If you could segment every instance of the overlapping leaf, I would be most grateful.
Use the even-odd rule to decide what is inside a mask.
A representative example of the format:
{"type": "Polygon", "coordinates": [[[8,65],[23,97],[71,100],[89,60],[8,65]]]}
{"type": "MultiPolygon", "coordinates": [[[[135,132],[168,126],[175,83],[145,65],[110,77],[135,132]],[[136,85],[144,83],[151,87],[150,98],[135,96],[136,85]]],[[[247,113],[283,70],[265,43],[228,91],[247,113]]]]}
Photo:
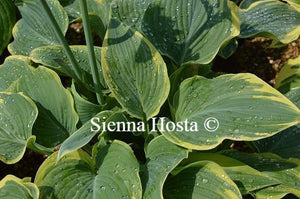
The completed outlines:
{"type": "Polygon", "coordinates": [[[42,145],[51,148],[56,146],[61,143],[71,134],[76,131],[76,125],[78,121],[78,114],[75,112],[73,99],[69,91],[63,87],[57,74],[51,70],[41,66],[35,69],[30,66],[26,66],[31,70],[27,74],[23,74],[19,80],[13,85],[13,91],[22,92],[27,96],[34,100],[39,110],[39,114],[36,122],[33,128],[33,134],[37,136],[37,142],[42,145]]]}
{"type": "Polygon", "coordinates": [[[233,199],[242,198],[242,197],[237,187],[234,183],[220,166],[212,162],[206,161],[199,161],[186,166],[177,174],[168,178],[164,187],[164,195],[166,199],[193,199],[222,198],[226,199],[230,198],[233,199]]]}
{"type": "Polygon", "coordinates": [[[160,108],[163,104],[167,97],[169,92],[169,80],[166,66],[162,58],[158,52],[147,39],[137,32],[120,22],[116,19],[112,17],[104,42],[102,52],[102,64],[104,76],[110,89],[120,104],[133,116],[142,119],[148,119],[158,114],[160,108]]]}
{"type": "MultiPolygon", "coordinates": [[[[28,56],[32,50],[36,48],[41,46],[56,45],[60,44],[58,39],[57,39],[55,31],[51,25],[51,23],[46,16],[44,11],[42,5],[41,1],[31,0],[25,0],[27,1],[22,1],[18,4],[18,8],[22,16],[22,19],[18,21],[13,30],[13,34],[14,40],[8,47],[11,54],[24,55],[28,56]]],[[[68,26],[68,19],[67,14],[61,5],[60,5],[58,0],[48,0],[46,1],[52,12],[62,32],[66,33],[68,26]]]]}
{"type": "Polygon", "coordinates": [[[39,115],[33,129],[33,134],[37,136],[37,142],[42,145],[51,148],[60,143],[76,130],[76,125],[78,121],[78,117],[74,109],[74,103],[70,92],[63,87],[57,74],[49,69],[42,67],[35,69],[30,65],[30,61],[28,58],[21,56],[12,56],[7,58],[4,64],[0,66],[0,90],[4,91],[8,90],[18,92],[22,92],[27,96],[34,100],[39,110],[39,115]]]}
{"type": "Polygon", "coordinates": [[[299,122],[300,112],[298,108],[284,96],[267,84],[255,76],[250,74],[238,74],[236,75],[223,75],[213,79],[207,79],[203,77],[196,77],[185,80],[180,87],[174,98],[173,107],[175,111],[174,116],[174,122],[185,122],[187,119],[187,127],[182,131],[178,129],[168,131],[166,122],[162,124],[160,129],[165,137],[172,142],[181,146],[192,149],[204,150],[213,148],[219,144],[225,139],[238,140],[257,140],[262,138],[271,136],[299,122]],[[192,127],[192,121],[197,124],[192,127]]]}
{"type": "Polygon", "coordinates": [[[136,198],[138,199],[142,197],[142,191],[141,184],[138,173],[139,171],[139,165],[132,151],[128,145],[119,141],[114,141],[113,143],[96,150],[93,160],[83,151],[74,152],[65,156],[65,157],[56,164],[57,153],[52,155],[43,163],[38,172],[35,182],[38,185],[41,192],[41,196],[45,198],[51,196],[59,199],[70,198],[79,199],[84,198],[88,199],[105,198],[117,199],[124,198],[136,198]]]}
{"type": "Polygon", "coordinates": [[[227,156],[231,157],[243,162],[280,182],[280,185],[272,187],[267,188],[257,192],[256,194],[258,198],[262,198],[268,196],[268,197],[272,196],[272,198],[280,198],[290,193],[300,197],[300,163],[299,159],[291,159],[287,160],[280,157],[274,154],[269,153],[263,154],[251,154],[243,153],[235,151],[224,151],[223,154],[227,156]]]}
{"type": "Polygon", "coordinates": [[[242,195],[250,194],[257,190],[274,185],[278,185],[279,181],[276,180],[243,163],[239,161],[223,155],[215,153],[204,153],[194,152],[189,154],[189,158],[183,161],[180,165],[185,165],[190,164],[194,162],[201,161],[205,160],[214,162],[221,166],[231,179],[235,182],[239,189],[242,195]]]}

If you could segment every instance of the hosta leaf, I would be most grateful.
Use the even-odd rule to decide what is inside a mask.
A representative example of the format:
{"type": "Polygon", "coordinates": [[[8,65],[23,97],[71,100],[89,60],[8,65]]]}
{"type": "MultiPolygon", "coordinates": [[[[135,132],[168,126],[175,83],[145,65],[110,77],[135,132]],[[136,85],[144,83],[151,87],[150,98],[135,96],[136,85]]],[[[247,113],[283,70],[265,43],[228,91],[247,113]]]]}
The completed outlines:
{"type": "MultiPolygon", "coordinates": [[[[86,122],[83,126],[74,133],[67,139],[65,140],[61,146],[60,151],[59,149],[58,159],[60,159],[65,155],[72,152],[77,150],[84,146],[90,141],[91,141],[94,136],[98,133],[103,133],[102,122],[108,123],[111,122],[118,122],[114,120],[117,114],[118,115],[123,114],[117,111],[116,112],[106,110],[108,111],[103,111],[94,116],[100,120],[98,124],[99,124],[101,128],[99,132],[97,132],[91,131],[92,126],[94,129],[90,120],[86,122]]],[[[119,123],[122,120],[118,120],[119,123]]]]}
{"type": "Polygon", "coordinates": [[[76,111],[82,124],[86,123],[87,122],[94,116],[102,110],[102,107],[99,105],[92,103],[85,99],[80,96],[79,93],[77,93],[74,83],[73,83],[71,87],[71,91],[74,99],[76,111]]]}
{"type": "Polygon", "coordinates": [[[239,34],[238,20],[236,14],[236,7],[232,2],[225,0],[214,0],[210,1],[200,0],[152,0],[126,1],[118,0],[112,6],[114,15],[118,16],[122,22],[134,27],[145,35],[163,55],[166,55],[175,61],[179,65],[191,63],[204,64],[209,63],[216,55],[222,44],[239,34]]]}
{"type": "Polygon", "coordinates": [[[38,172],[36,177],[35,182],[39,187],[43,198],[52,195],[53,198],[59,199],[70,198],[79,199],[83,198],[88,199],[108,198],[112,199],[129,198],[141,198],[142,192],[141,184],[138,173],[139,171],[139,165],[132,151],[128,145],[119,141],[114,141],[113,143],[98,150],[93,160],[83,151],[79,151],[68,154],[63,159],[56,163],[57,153],[52,155],[43,163],[38,172]]]}
{"type": "MultiPolygon", "coordinates": [[[[223,154],[230,157],[234,158],[247,164],[252,167],[273,178],[277,180],[282,184],[278,186],[280,186],[277,190],[276,186],[272,188],[267,188],[269,195],[280,195],[284,194],[283,196],[289,193],[291,193],[300,198],[300,159],[291,159],[287,160],[280,157],[274,154],[269,153],[261,154],[251,154],[243,153],[235,151],[224,151],[223,154]]],[[[279,198],[278,197],[273,198],[279,198]]]]}
{"type": "Polygon", "coordinates": [[[182,160],[188,156],[188,151],[173,144],[167,140],[163,136],[159,136],[152,140],[149,144],[146,149],[146,154],[147,162],[145,166],[145,170],[144,170],[142,175],[142,179],[144,186],[144,191],[143,198],[148,199],[152,198],[155,199],[163,198],[163,194],[162,191],[164,182],[169,174],[177,165],[182,160]]]}
{"type": "Polygon", "coordinates": [[[201,161],[188,165],[184,168],[176,175],[168,178],[164,187],[164,195],[166,199],[197,199],[218,198],[231,199],[242,198],[242,197],[237,187],[234,183],[220,166],[212,162],[205,161],[201,161]]]}
{"type": "Polygon", "coordinates": [[[300,34],[300,12],[299,12],[291,6],[276,0],[267,0],[263,1],[258,1],[252,4],[246,9],[239,12],[239,16],[241,25],[241,32],[239,37],[244,38],[251,37],[259,34],[259,35],[278,39],[281,43],[288,43],[298,38],[300,34]]]}
{"type": "Polygon", "coordinates": [[[158,52],[147,39],[146,39],[139,33],[121,23],[116,19],[112,18],[104,41],[102,52],[102,65],[105,79],[110,89],[120,104],[133,116],[141,119],[146,118],[148,119],[156,115],[168,96],[170,85],[166,66],[162,58],[158,52]]]}
{"type": "Polygon", "coordinates": [[[10,56],[6,58],[4,63],[0,67],[0,91],[4,91],[8,89],[12,83],[16,81],[22,76],[25,74],[30,73],[30,70],[28,66],[29,66],[30,60],[29,58],[22,56],[10,56]]]}
{"type": "Polygon", "coordinates": [[[202,153],[194,152],[189,154],[189,158],[183,161],[180,165],[186,165],[197,161],[201,161],[205,160],[214,162],[221,166],[224,170],[235,183],[238,187],[240,191],[243,195],[249,194],[254,191],[273,185],[278,185],[280,182],[262,173],[257,170],[252,168],[244,163],[226,156],[220,154],[208,153],[202,153]]]}
{"type": "Polygon", "coordinates": [[[286,0],[286,2],[292,6],[297,10],[300,12],[300,1],[298,0],[286,0]]]}
{"type": "Polygon", "coordinates": [[[288,61],[280,71],[276,79],[276,81],[275,88],[284,93],[285,93],[292,89],[293,88],[300,87],[300,56],[296,58],[288,60],[288,61]]]}
{"type": "Polygon", "coordinates": [[[239,6],[240,8],[245,9],[249,8],[250,5],[256,2],[261,1],[259,0],[242,0],[239,6]]]}
{"type": "MultiPolygon", "coordinates": [[[[34,62],[42,64],[50,68],[65,74],[68,72],[63,70],[63,68],[73,68],[63,49],[61,46],[45,46],[36,49],[31,52],[30,56],[34,62]]],[[[88,52],[86,46],[70,46],[71,50],[73,53],[75,58],[79,64],[80,69],[84,73],[82,81],[92,86],[93,86],[93,83],[91,71],[91,67],[88,60],[88,52]]],[[[101,85],[105,88],[107,87],[104,80],[101,65],[101,47],[94,47],[96,58],[101,85]]]]}
{"type": "Polygon", "coordinates": [[[36,119],[38,110],[35,104],[27,97],[21,94],[14,94],[6,92],[0,92],[0,160],[8,164],[12,164],[18,162],[22,157],[24,155],[28,139],[32,136],[32,126],[36,119]]]}
{"type": "Polygon", "coordinates": [[[270,187],[260,190],[259,191],[255,193],[255,198],[258,199],[267,199],[265,198],[280,199],[284,198],[291,199],[296,199],[300,197],[298,197],[294,197],[290,194],[297,195],[298,193],[298,196],[299,196],[300,192],[299,191],[294,189],[287,186],[281,185],[277,185],[279,186],[274,186],[270,187]]]}
{"type": "Polygon", "coordinates": [[[238,47],[238,41],[235,39],[230,40],[225,46],[221,46],[223,47],[221,48],[218,54],[223,58],[226,59],[230,57],[230,56],[234,54],[238,47]]]}
{"type": "MultiPolygon", "coordinates": [[[[270,152],[275,153],[285,158],[293,157],[300,158],[300,124],[293,126],[277,134],[268,138],[267,138],[253,142],[254,146],[256,147],[259,152],[270,152]]],[[[300,105],[300,88],[296,88],[287,93],[286,96],[288,98],[294,103],[296,104],[299,109],[300,105]]]]}
{"type": "MultiPolygon", "coordinates": [[[[46,16],[44,11],[42,5],[41,1],[31,0],[22,0],[22,2],[18,4],[18,8],[23,18],[19,21],[17,23],[13,29],[13,34],[14,40],[8,47],[11,54],[25,55],[28,56],[32,50],[36,48],[41,46],[54,45],[60,45],[59,41],[56,36],[55,31],[51,25],[51,23],[46,16]]],[[[47,0],[48,5],[50,8],[59,26],[63,33],[66,33],[68,26],[68,19],[67,14],[64,10],[62,6],[60,5],[58,0],[47,0]]]]}
{"type": "Polygon", "coordinates": [[[0,3],[0,25],[1,23],[0,30],[0,55],[1,55],[5,47],[6,47],[10,40],[12,35],[12,31],[16,18],[15,7],[12,1],[10,0],[1,0],[0,3]]]}
{"type": "Polygon", "coordinates": [[[11,199],[38,199],[39,197],[39,191],[36,185],[25,179],[20,179],[12,175],[8,175],[0,181],[0,198],[11,199]]]}
{"type": "Polygon", "coordinates": [[[97,3],[99,4],[101,12],[99,12],[99,15],[105,27],[107,27],[109,23],[110,20],[109,19],[111,3],[115,0],[100,0],[100,1],[98,0],[97,3]]]}
{"type": "MultiPolygon", "coordinates": [[[[64,8],[68,14],[69,18],[70,21],[74,21],[76,19],[81,17],[83,15],[80,13],[80,9],[79,0],[60,0],[62,1],[61,3],[64,7],[64,8]]],[[[101,9],[99,1],[95,0],[86,0],[87,4],[88,12],[91,13],[100,13],[105,11],[101,9]]]]}
{"type": "Polygon", "coordinates": [[[34,100],[39,110],[39,114],[36,122],[33,128],[33,134],[37,136],[37,142],[42,145],[50,148],[56,146],[61,143],[71,134],[76,131],[76,125],[78,121],[78,116],[76,112],[75,112],[73,99],[69,91],[63,87],[57,74],[51,70],[41,66],[35,69],[30,66],[30,73],[23,75],[17,82],[14,86],[14,90],[19,92],[23,92],[27,96],[34,100]]]}
{"type": "Polygon", "coordinates": [[[242,74],[230,75],[223,75],[213,79],[208,79],[198,76],[185,80],[181,85],[178,92],[175,95],[173,104],[175,112],[174,118],[174,122],[184,122],[187,120],[187,127],[181,131],[167,131],[167,123],[161,124],[160,130],[165,137],[172,142],[181,146],[192,149],[202,150],[214,148],[225,139],[238,140],[256,140],[274,135],[280,131],[297,124],[300,116],[300,112],[298,108],[284,96],[260,79],[251,74],[242,74]],[[196,122],[197,126],[192,128],[192,122],[196,122]]]}

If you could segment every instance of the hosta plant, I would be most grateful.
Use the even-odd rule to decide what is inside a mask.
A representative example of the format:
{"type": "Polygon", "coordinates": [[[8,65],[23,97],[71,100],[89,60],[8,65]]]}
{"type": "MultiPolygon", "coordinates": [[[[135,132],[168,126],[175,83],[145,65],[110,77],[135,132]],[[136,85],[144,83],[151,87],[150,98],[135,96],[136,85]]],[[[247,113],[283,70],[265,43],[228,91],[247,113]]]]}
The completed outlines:
{"type": "Polygon", "coordinates": [[[238,38],[246,38],[259,35],[273,39],[273,47],[286,44],[299,38],[300,13],[298,1],[281,2],[274,0],[257,1],[245,0],[238,5],[228,0],[62,0],[0,0],[0,20],[2,24],[0,54],[6,46],[11,54],[0,67],[0,160],[6,164],[14,164],[21,160],[27,148],[47,157],[41,165],[32,181],[8,175],[0,181],[0,198],[54,198],[58,199],[81,198],[125,199],[134,198],[156,199],[163,198],[240,198],[245,197],[264,198],[300,197],[300,176],[299,123],[300,119],[299,58],[289,60],[280,73],[274,88],[256,76],[248,73],[230,74],[214,73],[211,68],[216,56],[228,57],[236,50],[238,38]],[[66,39],[68,27],[71,22],[79,22],[83,24],[86,45],[69,45],[66,39]],[[230,145],[236,141],[243,141],[253,153],[230,149],[230,145]],[[16,11],[13,2],[20,13],[20,19],[14,24],[16,11]],[[95,37],[100,38],[101,42],[92,42],[95,37]],[[7,47],[12,35],[14,39],[7,47]]]}

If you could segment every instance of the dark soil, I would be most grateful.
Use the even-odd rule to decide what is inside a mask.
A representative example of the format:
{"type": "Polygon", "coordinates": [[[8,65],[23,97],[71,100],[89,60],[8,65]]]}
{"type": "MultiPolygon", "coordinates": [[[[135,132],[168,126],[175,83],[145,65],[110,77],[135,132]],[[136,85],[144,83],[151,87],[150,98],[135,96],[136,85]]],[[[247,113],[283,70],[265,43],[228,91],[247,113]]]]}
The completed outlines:
{"type": "Polygon", "coordinates": [[[27,150],[24,156],[18,163],[10,165],[5,164],[0,161],[0,179],[4,178],[6,175],[11,174],[16,176],[20,178],[29,177],[31,177],[33,181],[35,176],[35,175],[38,169],[42,163],[46,158],[47,157],[29,150],[27,150]]]}
{"type": "Polygon", "coordinates": [[[256,75],[265,81],[274,86],[276,76],[280,70],[284,65],[288,59],[293,58],[299,56],[300,46],[300,39],[285,46],[280,48],[270,48],[271,41],[272,40],[260,37],[250,39],[245,39],[239,40],[239,46],[236,52],[229,58],[227,60],[220,57],[217,57],[213,67],[213,70],[217,72],[236,73],[242,73],[247,72],[252,73],[256,75]]]}

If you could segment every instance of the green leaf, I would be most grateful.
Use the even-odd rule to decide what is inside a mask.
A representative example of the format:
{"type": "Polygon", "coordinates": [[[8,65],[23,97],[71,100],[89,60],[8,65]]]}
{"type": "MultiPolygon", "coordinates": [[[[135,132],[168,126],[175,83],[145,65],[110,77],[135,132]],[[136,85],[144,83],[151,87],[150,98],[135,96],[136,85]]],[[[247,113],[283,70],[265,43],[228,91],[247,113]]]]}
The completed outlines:
{"type": "Polygon", "coordinates": [[[292,6],[297,10],[300,12],[300,1],[298,0],[286,0],[286,2],[292,6]]]}
{"type": "Polygon", "coordinates": [[[99,15],[105,27],[107,27],[109,24],[110,20],[109,17],[110,19],[111,3],[115,0],[100,0],[102,1],[97,1],[98,5],[99,4],[101,12],[99,12],[99,15]]]}
{"type": "Polygon", "coordinates": [[[281,42],[286,44],[299,38],[300,32],[300,28],[299,24],[300,18],[300,13],[293,7],[279,1],[275,0],[266,0],[264,1],[258,1],[252,4],[246,9],[240,10],[239,15],[241,25],[240,26],[241,32],[239,37],[244,38],[252,37],[257,35],[277,39],[281,42]]]}
{"type": "Polygon", "coordinates": [[[8,164],[12,164],[18,162],[23,156],[25,152],[26,148],[27,142],[32,136],[32,128],[33,124],[36,120],[38,111],[36,105],[27,97],[22,94],[14,94],[6,92],[0,92],[0,160],[8,164]]]}
{"type": "Polygon", "coordinates": [[[175,95],[173,105],[175,112],[173,121],[178,123],[182,121],[181,126],[186,126],[182,123],[187,121],[187,127],[182,130],[178,129],[167,131],[167,122],[161,123],[160,129],[163,135],[169,140],[174,143],[187,148],[199,150],[203,150],[212,149],[226,139],[251,141],[271,136],[299,122],[300,112],[298,108],[284,96],[260,79],[251,74],[242,74],[230,75],[223,75],[213,79],[208,79],[198,76],[185,80],[181,85],[178,92],[175,95]],[[192,122],[195,122],[193,126],[192,122]]]}
{"type": "Polygon", "coordinates": [[[296,87],[300,87],[300,56],[294,59],[289,59],[288,61],[280,71],[278,74],[278,76],[276,78],[275,88],[282,92],[283,93],[285,93],[296,87]]]}
{"type": "Polygon", "coordinates": [[[162,58],[158,52],[147,39],[146,39],[139,33],[121,23],[116,19],[112,17],[104,42],[102,52],[102,65],[105,79],[110,89],[120,104],[133,116],[140,119],[148,119],[156,115],[165,101],[169,93],[170,85],[166,66],[162,58]]]}
{"type": "Polygon", "coordinates": [[[1,0],[0,3],[0,25],[1,23],[0,30],[0,56],[6,47],[9,42],[10,42],[12,35],[12,30],[16,20],[16,16],[15,7],[12,1],[10,0],[1,0]]]}
{"type": "Polygon", "coordinates": [[[292,199],[299,198],[299,197],[294,197],[288,194],[298,195],[299,196],[300,192],[299,191],[294,189],[287,186],[281,185],[279,185],[274,187],[274,186],[263,189],[255,193],[255,198],[258,199],[264,199],[268,198],[277,199],[283,199],[281,198],[292,199]]]}
{"type": "MultiPolygon", "coordinates": [[[[75,151],[86,145],[97,133],[101,133],[103,131],[101,127],[101,129],[99,132],[95,132],[91,131],[92,125],[91,121],[89,120],[79,129],[64,141],[60,148],[58,156],[58,159],[60,159],[65,155],[67,154],[75,151]]],[[[102,127],[102,122],[107,122],[111,119],[109,118],[113,113],[113,111],[103,111],[98,114],[94,116],[100,119],[99,124],[102,127]]]]}
{"type": "Polygon", "coordinates": [[[0,182],[0,198],[11,199],[38,199],[39,197],[39,191],[36,185],[25,179],[20,179],[12,175],[7,175],[7,176],[3,178],[0,182]]]}
{"type": "Polygon", "coordinates": [[[250,5],[256,2],[261,1],[259,0],[245,0],[241,1],[241,2],[239,6],[241,9],[245,9],[249,8],[250,5]]]}
{"type": "Polygon", "coordinates": [[[143,33],[162,54],[169,57],[179,65],[189,64],[193,63],[200,64],[206,64],[212,61],[223,44],[239,34],[239,29],[238,20],[236,14],[236,6],[232,2],[225,0],[214,0],[210,1],[198,0],[152,0],[126,1],[118,0],[112,6],[114,15],[119,17],[122,22],[131,26],[143,33]]]}
{"type": "Polygon", "coordinates": [[[155,199],[163,198],[163,192],[162,194],[163,185],[168,175],[182,160],[188,156],[188,151],[173,144],[167,140],[162,136],[158,136],[152,140],[149,144],[146,149],[146,154],[147,162],[143,171],[142,169],[142,180],[144,188],[143,198],[148,199],[152,198],[155,199]]]}
{"type": "MultiPolygon", "coordinates": [[[[61,3],[64,8],[66,11],[68,15],[70,21],[73,21],[81,17],[82,15],[80,11],[79,0],[60,0],[62,1],[61,3]]],[[[95,0],[85,0],[87,1],[87,5],[89,14],[94,13],[99,14],[102,12],[104,12],[104,10],[101,10],[100,3],[99,1],[95,0]]]]}
{"type": "MultiPolygon", "coordinates": [[[[36,49],[31,52],[30,56],[34,62],[42,64],[63,74],[65,74],[68,72],[63,70],[63,68],[73,68],[63,49],[61,46],[44,46],[36,49]]],[[[86,46],[70,46],[72,52],[76,60],[79,64],[79,66],[84,75],[80,76],[85,79],[81,79],[84,83],[88,84],[94,88],[90,65],[88,61],[88,52],[86,46]]],[[[96,47],[94,48],[97,60],[98,70],[102,87],[107,88],[104,79],[102,71],[101,62],[101,47],[96,47]]]]}
{"type": "MultiPolygon", "coordinates": [[[[230,150],[232,151],[226,151],[222,152],[222,154],[233,158],[243,162],[254,168],[271,177],[277,180],[281,183],[277,190],[277,186],[270,188],[266,188],[268,195],[274,195],[275,198],[280,198],[275,195],[281,195],[283,196],[289,193],[291,193],[300,198],[300,159],[290,159],[286,160],[274,154],[269,153],[261,154],[251,154],[243,153],[230,150]]],[[[266,194],[264,190],[262,193],[266,194]]]]}
{"type": "MultiPolygon", "coordinates": [[[[60,43],[57,37],[56,38],[55,30],[52,28],[51,23],[46,16],[43,9],[41,1],[31,0],[24,0],[18,4],[18,8],[22,16],[22,19],[18,21],[13,30],[13,34],[14,40],[8,47],[10,53],[13,54],[24,55],[28,56],[32,50],[38,47],[42,46],[55,45],[59,45],[60,43]]],[[[50,8],[59,26],[63,33],[66,33],[68,26],[68,19],[67,14],[64,10],[62,6],[60,5],[58,0],[47,0],[48,5],[50,8]]]]}
{"type": "Polygon", "coordinates": [[[176,175],[168,178],[164,187],[164,195],[166,199],[197,199],[218,198],[231,199],[242,198],[242,197],[237,187],[234,183],[220,166],[212,162],[206,161],[200,161],[186,166],[176,175]]]}
{"type": "Polygon", "coordinates": [[[6,58],[4,63],[2,64],[4,65],[0,65],[0,91],[5,91],[9,88],[11,84],[19,79],[22,75],[30,73],[29,67],[28,67],[30,63],[30,59],[26,57],[22,56],[10,56],[6,58]]]}
{"type": "Polygon", "coordinates": [[[238,41],[235,39],[233,39],[231,40],[221,48],[218,54],[223,58],[226,59],[233,55],[236,51],[238,47],[238,41]]]}
{"type": "Polygon", "coordinates": [[[15,84],[13,90],[18,92],[22,92],[27,96],[34,100],[39,110],[38,118],[33,127],[33,134],[36,135],[38,143],[46,147],[51,148],[56,146],[61,143],[76,130],[76,125],[78,121],[78,114],[75,112],[73,99],[69,91],[63,87],[57,74],[51,70],[41,66],[35,69],[35,68],[28,66],[30,70],[29,74],[24,74],[15,84]]]}
{"type": "Polygon", "coordinates": [[[66,155],[63,159],[56,163],[57,157],[57,153],[55,153],[46,160],[39,169],[35,181],[41,192],[41,198],[46,198],[47,196],[51,196],[57,199],[73,198],[78,199],[84,198],[89,199],[108,198],[112,199],[129,198],[141,198],[142,192],[141,183],[139,177],[139,165],[130,147],[125,143],[118,141],[114,141],[113,143],[97,150],[97,154],[93,157],[93,161],[84,151],[79,151],[66,155]]]}
{"type": "MultiPolygon", "coordinates": [[[[270,152],[275,153],[281,156],[282,157],[287,158],[291,157],[300,158],[300,125],[298,124],[287,129],[271,137],[260,140],[253,142],[254,145],[259,152],[270,152]]],[[[286,96],[288,98],[299,107],[300,107],[300,88],[296,88],[287,93],[286,96]]]]}
{"type": "Polygon", "coordinates": [[[94,116],[102,110],[102,107],[99,105],[92,103],[80,96],[78,92],[76,90],[74,82],[71,87],[71,91],[74,99],[75,104],[75,108],[78,114],[80,120],[82,124],[83,124],[87,122],[94,116]]]}
{"type": "Polygon", "coordinates": [[[186,165],[190,164],[194,162],[201,161],[205,160],[214,162],[221,166],[228,175],[235,183],[238,187],[242,195],[251,194],[251,192],[273,185],[279,184],[280,182],[262,173],[257,170],[252,168],[244,163],[220,154],[212,153],[204,153],[194,152],[189,154],[189,158],[183,161],[180,165],[186,165]]]}

